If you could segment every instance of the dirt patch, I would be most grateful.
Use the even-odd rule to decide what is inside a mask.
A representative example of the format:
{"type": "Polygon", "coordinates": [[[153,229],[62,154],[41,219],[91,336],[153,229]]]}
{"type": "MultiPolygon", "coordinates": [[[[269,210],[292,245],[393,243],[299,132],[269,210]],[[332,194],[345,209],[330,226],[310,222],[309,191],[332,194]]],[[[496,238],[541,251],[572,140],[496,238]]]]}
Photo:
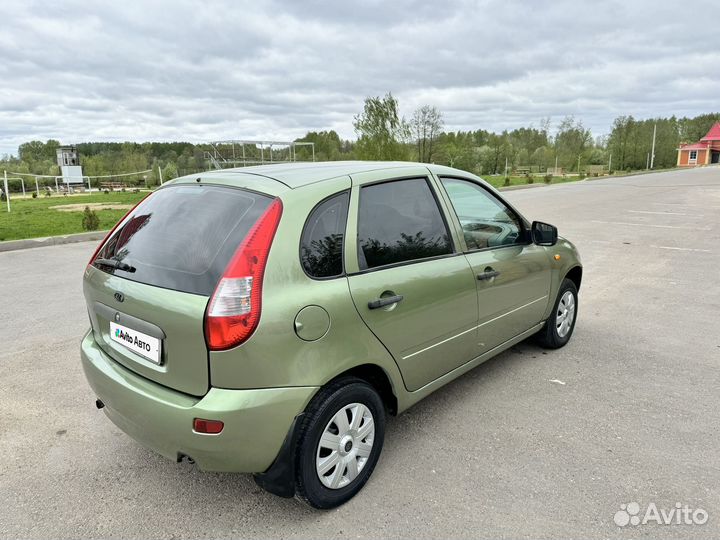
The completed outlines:
{"type": "Polygon", "coordinates": [[[117,202],[104,202],[102,203],[71,204],[50,206],[49,208],[64,212],[83,212],[86,206],[90,207],[91,210],[129,210],[134,206],[130,204],[124,204],[117,202]]]}

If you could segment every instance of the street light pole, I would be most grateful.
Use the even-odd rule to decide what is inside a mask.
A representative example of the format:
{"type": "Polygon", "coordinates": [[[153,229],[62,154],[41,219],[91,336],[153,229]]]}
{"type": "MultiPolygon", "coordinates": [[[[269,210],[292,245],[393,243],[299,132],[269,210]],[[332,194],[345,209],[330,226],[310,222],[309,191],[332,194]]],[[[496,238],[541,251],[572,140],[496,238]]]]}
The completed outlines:
{"type": "Polygon", "coordinates": [[[10,212],[10,196],[8,188],[7,173],[6,169],[4,172],[4,186],[6,201],[7,207],[7,211],[10,212]]]}
{"type": "Polygon", "coordinates": [[[654,167],[655,150],[656,134],[657,125],[655,122],[653,133],[652,146],[650,164],[650,169],[653,169],[654,167]]]}

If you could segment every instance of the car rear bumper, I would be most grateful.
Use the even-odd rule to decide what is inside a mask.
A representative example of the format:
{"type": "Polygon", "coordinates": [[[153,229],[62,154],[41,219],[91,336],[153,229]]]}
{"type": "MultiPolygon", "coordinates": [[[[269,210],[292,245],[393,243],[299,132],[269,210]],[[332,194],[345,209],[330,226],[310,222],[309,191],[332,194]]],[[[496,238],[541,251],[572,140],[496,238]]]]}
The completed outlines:
{"type": "Polygon", "coordinates": [[[87,380],[97,396],[105,405],[104,410],[113,423],[137,441],[164,456],[176,461],[183,456],[191,457],[202,470],[253,473],[266,471],[275,459],[296,416],[303,411],[316,391],[317,387],[296,387],[241,390],[211,388],[205,396],[199,398],[171,390],[136,374],[114,361],[101,350],[90,332],[83,339],[81,345],[82,364],[87,380]],[[218,435],[199,434],[192,430],[194,417],[224,421],[224,430],[218,435]]]}

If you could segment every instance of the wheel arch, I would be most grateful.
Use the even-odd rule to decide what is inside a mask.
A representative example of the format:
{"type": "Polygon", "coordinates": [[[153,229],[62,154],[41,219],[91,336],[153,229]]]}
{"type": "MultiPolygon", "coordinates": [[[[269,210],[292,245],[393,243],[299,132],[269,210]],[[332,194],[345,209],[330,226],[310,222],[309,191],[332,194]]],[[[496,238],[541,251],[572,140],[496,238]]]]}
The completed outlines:
{"type": "Polygon", "coordinates": [[[372,363],[365,363],[353,367],[338,374],[326,382],[323,386],[326,386],[338,379],[346,377],[356,377],[366,382],[374,388],[380,396],[388,412],[394,416],[398,414],[398,399],[394,389],[393,383],[389,375],[380,365],[372,363]]]}
{"type": "Polygon", "coordinates": [[[564,277],[571,280],[575,285],[579,292],[582,280],[583,270],[582,266],[578,265],[568,270],[564,277]]]}

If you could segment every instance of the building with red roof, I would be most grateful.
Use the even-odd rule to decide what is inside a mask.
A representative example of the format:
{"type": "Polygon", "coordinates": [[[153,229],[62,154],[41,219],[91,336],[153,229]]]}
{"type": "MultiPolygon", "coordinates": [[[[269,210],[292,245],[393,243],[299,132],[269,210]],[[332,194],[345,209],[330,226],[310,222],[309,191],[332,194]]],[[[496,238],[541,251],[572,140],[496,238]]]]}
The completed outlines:
{"type": "Polygon", "coordinates": [[[693,167],[720,163],[720,122],[716,122],[699,142],[688,144],[681,144],[678,151],[677,167],[693,167]]]}

